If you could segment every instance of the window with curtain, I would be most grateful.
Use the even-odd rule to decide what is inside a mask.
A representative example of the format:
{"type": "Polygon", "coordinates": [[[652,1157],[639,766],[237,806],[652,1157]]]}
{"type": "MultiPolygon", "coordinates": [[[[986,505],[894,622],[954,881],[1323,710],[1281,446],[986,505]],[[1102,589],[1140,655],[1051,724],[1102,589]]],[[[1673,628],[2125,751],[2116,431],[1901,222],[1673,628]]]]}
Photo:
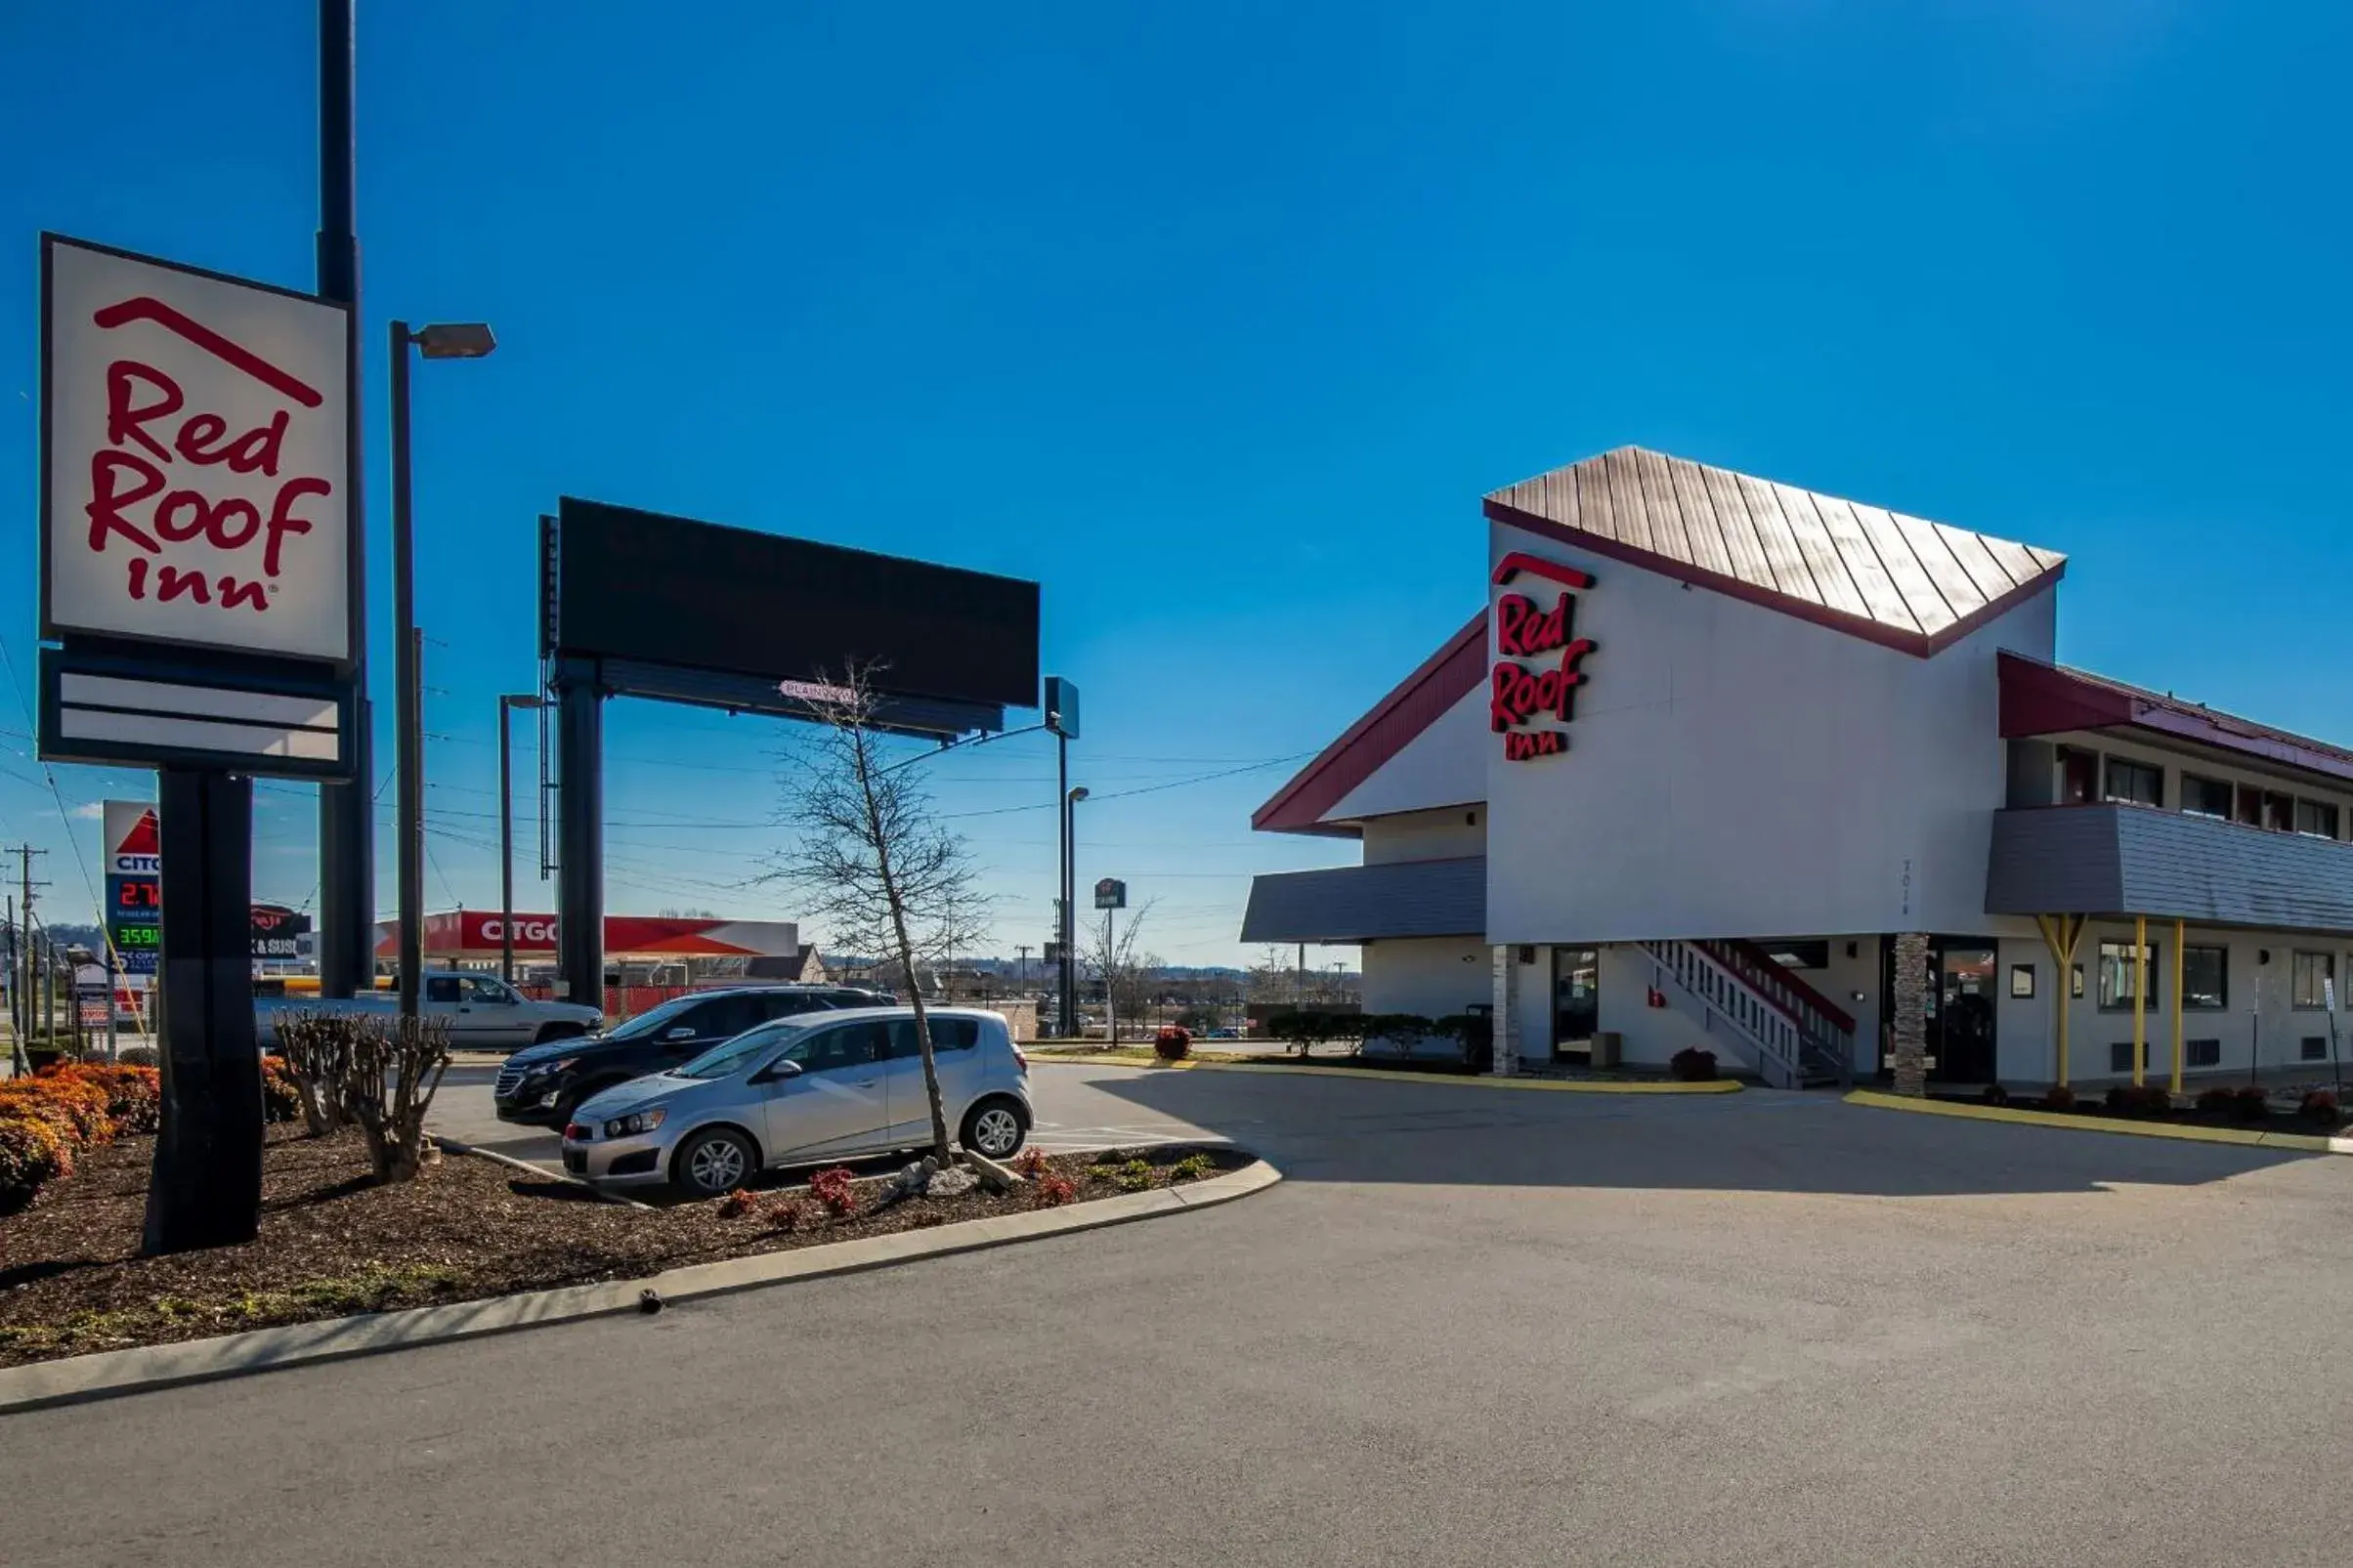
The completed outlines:
{"type": "MultiPolygon", "coordinates": [[[[2102,941],[2097,950],[2098,986],[2098,1005],[2104,1009],[2129,1009],[2133,1003],[2135,982],[2134,944],[2128,941],[2102,941]]],[[[2147,998],[2145,1006],[2154,1011],[2160,995],[2159,943],[2151,943],[2144,950],[2146,969],[2147,998]]]]}

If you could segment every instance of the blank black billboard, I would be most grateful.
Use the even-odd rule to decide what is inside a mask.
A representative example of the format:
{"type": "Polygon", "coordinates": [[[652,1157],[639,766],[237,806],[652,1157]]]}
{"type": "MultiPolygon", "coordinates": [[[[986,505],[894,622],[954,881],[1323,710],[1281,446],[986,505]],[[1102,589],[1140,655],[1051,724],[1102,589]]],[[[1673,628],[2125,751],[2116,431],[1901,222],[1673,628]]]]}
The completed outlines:
{"type": "Polygon", "coordinates": [[[886,664],[876,687],[894,694],[1031,708],[1039,701],[1039,587],[1037,583],[567,497],[561,501],[556,553],[549,652],[790,680],[839,674],[849,661],[886,664]]]}

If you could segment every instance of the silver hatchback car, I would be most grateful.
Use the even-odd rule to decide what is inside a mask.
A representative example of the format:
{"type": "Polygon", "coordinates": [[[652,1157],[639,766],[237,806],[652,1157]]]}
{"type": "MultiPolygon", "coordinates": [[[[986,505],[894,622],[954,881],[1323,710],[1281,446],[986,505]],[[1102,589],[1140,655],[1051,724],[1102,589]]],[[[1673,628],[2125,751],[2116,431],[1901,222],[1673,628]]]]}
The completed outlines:
{"type": "MultiPolygon", "coordinates": [[[[610,1188],[670,1183],[695,1196],[715,1196],[735,1189],[763,1167],[800,1165],[923,1147],[930,1142],[929,1111],[912,1008],[888,1007],[804,1013],[750,1030],[675,1068],[610,1088],[582,1102],[563,1133],[566,1171],[610,1188]]],[[[964,1145],[997,1160],[1020,1149],[1032,1122],[1025,1061],[1000,1014],[976,1009],[926,1008],[946,1120],[964,1145]]]]}

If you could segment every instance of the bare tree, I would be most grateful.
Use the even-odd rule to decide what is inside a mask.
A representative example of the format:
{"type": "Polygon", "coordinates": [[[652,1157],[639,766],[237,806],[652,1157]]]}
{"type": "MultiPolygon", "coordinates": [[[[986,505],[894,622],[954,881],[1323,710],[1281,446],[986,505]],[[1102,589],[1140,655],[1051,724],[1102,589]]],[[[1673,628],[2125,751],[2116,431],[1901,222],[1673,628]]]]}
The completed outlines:
{"type": "Polygon", "coordinates": [[[956,951],[974,952],[986,931],[986,902],[974,889],[974,869],[962,840],[942,826],[910,765],[921,757],[890,758],[875,726],[878,707],[874,682],[880,666],[853,664],[841,676],[822,681],[829,694],[814,704],[819,727],[788,782],[789,798],[781,818],[797,832],[797,843],[775,859],[770,877],[795,888],[811,920],[824,926],[834,951],[868,953],[896,964],[908,982],[933,1133],[933,1154],[945,1166],[952,1157],[920,977],[956,951]]]}
{"type": "Polygon", "coordinates": [[[1083,935],[1079,944],[1081,965],[1105,987],[1107,1033],[1120,1016],[1139,1016],[1145,977],[1163,963],[1157,955],[1137,952],[1145,921],[1158,902],[1155,898],[1129,911],[1107,931],[1099,920],[1083,935]]]}

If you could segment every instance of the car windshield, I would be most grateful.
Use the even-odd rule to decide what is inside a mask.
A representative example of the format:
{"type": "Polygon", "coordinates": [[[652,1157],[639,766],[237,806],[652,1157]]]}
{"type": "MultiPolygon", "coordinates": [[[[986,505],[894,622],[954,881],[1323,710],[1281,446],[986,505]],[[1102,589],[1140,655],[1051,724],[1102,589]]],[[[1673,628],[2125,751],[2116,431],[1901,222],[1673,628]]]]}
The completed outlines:
{"type": "Polygon", "coordinates": [[[813,1014],[803,1018],[781,1021],[749,1030],[670,1071],[673,1076],[704,1080],[726,1078],[764,1059],[792,1036],[824,1018],[824,1014],[813,1014]]]}
{"type": "Polygon", "coordinates": [[[627,1039],[644,1038],[660,1031],[692,1006],[707,998],[708,994],[689,994],[666,1000],[620,1025],[608,1032],[607,1038],[627,1039]]]}

